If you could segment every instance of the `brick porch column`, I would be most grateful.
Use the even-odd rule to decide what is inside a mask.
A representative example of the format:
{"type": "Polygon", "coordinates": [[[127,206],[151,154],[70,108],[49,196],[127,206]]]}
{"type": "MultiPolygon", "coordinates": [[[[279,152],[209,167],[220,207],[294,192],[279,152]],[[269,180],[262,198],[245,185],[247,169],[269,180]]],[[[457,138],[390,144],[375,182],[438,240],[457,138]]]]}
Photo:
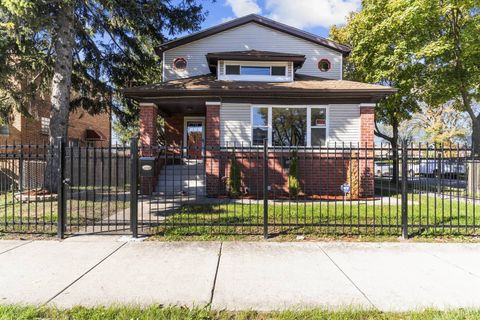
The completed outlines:
{"type": "MultiPolygon", "coordinates": [[[[140,127],[140,160],[156,160],[157,152],[156,145],[157,147],[157,132],[156,123],[158,112],[158,107],[153,103],[140,103],[139,121],[140,127]]],[[[152,177],[140,177],[140,188],[141,194],[153,194],[157,180],[158,171],[155,163],[153,175],[152,177]]]]}
{"type": "Polygon", "coordinates": [[[205,161],[206,183],[206,190],[207,196],[214,197],[219,195],[221,188],[220,165],[220,153],[219,149],[220,145],[220,102],[206,102],[206,108],[205,141],[206,157],[205,161]]]}
{"type": "Polygon", "coordinates": [[[376,103],[365,103],[360,105],[360,162],[359,166],[361,179],[360,184],[360,196],[370,197],[374,195],[374,162],[373,158],[374,154],[373,150],[369,150],[365,151],[365,148],[374,148],[375,109],[376,103]]]}

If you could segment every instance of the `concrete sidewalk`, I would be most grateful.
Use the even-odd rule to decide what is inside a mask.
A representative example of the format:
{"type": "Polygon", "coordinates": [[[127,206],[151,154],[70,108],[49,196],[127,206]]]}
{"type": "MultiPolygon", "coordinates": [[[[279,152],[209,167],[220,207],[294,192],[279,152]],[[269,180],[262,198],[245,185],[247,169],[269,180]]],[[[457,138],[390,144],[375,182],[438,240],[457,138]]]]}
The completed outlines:
{"type": "Polygon", "coordinates": [[[322,307],[327,308],[358,307],[385,310],[410,310],[430,307],[442,309],[466,307],[480,308],[480,244],[363,243],[321,242],[153,242],[123,241],[119,237],[80,236],[61,241],[0,241],[0,304],[20,303],[48,304],[64,307],[79,305],[137,304],[144,305],[153,304],[197,306],[211,304],[213,308],[236,310],[252,309],[263,310],[322,307]]]}

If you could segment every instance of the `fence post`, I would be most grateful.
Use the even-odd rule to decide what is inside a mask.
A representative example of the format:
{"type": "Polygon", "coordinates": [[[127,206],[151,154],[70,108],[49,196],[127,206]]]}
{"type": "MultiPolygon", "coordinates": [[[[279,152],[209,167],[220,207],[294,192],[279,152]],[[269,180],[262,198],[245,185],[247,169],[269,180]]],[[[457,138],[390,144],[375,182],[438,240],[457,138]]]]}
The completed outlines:
{"type": "Polygon", "coordinates": [[[138,237],[138,138],[132,138],[130,144],[131,162],[130,185],[130,227],[133,237],[136,238],[138,237]]]}
{"type": "Polygon", "coordinates": [[[263,207],[264,211],[263,224],[263,233],[264,239],[268,239],[268,140],[264,138],[263,145],[263,207]]]}
{"type": "Polygon", "coordinates": [[[408,181],[407,177],[408,171],[408,155],[407,144],[403,142],[402,147],[402,168],[401,191],[401,206],[402,228],[402,239],[408,239],[408,202],[407,187],[408,181]]]}
{"type": "MultiPolygon", "coordinates": [[[[57,234],[58,238],[63,239],[65,234],[66,220],[66,205],[65,182],[65,143],[63,137],[58,137],[55,141],[55,148],[54,150],[57,154],[58,167],[57,180],[57,188],[58,192],[57,199],[58,214],[57,229],[57,234]]],[[[53,157],[52,161],[55,161],[55,157],[53,157]]]]}

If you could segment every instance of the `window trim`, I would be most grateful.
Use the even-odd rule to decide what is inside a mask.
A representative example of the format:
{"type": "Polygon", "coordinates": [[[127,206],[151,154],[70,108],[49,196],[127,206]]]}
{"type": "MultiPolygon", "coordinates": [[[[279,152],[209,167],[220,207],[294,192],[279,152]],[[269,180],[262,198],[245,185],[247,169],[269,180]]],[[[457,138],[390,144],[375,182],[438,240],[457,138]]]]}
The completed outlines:
{"type": "MultiPolygon", "coordinates": [[[[293,67],[293,63],[285,61],[244,61],[222,60],[223,65],[221,70],[218,71],[217,76],[219,80],[228,80],[247,81],[280,82],[289,82],[293,81],[293,77],[292,73],[293,67]],[[270,67],[270,75],[241,75],[241,67],[270,67]],[[233,65],[240,66],[240,75],[227,75],[226,70],[227,65],[233,65]],[[271,75],[271,67],[285,67],[285,76],[277,76],[271,75]]],[[[219,59],[218,66],[222,65],[221,64],[219,59]]]]}
{"type": "MultiPolygon", "coordinates": [[[[250,107],[250,143],[252,147],[263,147],[260,145],[253,145],[253,108],[268,108],[267,130],[268,146],[271,147],[273,146],[272,141],[273,137],[272,124],[272,108],[300,108],[307,109],[307,130],[306,147],[321,147],[319,146],[311,146],[311,128],[326,128],[326,133],[325,146],[330,142],[330,111],[329,105],[274,105],[252,104],[250,107]],[[325,109],[326,123],[324,126],[311,126],[311,109],[325,109]]],[[[304,146],[299,146],[300,148],[304,146]]]]}
{"type": "Polygon", "coordinates": [[[172,66],[174,71],[180,72],[184,72],[186,71],[188,67],[188,63],[186,58],[182,56],[178,57],[176,57],[173,59],[172,66]],[[176,64],[177,60],[183,60],[185,63],[185,68],[181,69],[176,67],[176,64]]]}
{"type": "Polygon", "coordinates": [[[326,58],[323,58],[318,61],[317,67],[320,71],[321,72],[329,72],[332,68],[332,64],[330,60],[326,58]],[[328,63],[328,69],[326,70],[321,69],[320,66],[323,63],[328,63]]]}

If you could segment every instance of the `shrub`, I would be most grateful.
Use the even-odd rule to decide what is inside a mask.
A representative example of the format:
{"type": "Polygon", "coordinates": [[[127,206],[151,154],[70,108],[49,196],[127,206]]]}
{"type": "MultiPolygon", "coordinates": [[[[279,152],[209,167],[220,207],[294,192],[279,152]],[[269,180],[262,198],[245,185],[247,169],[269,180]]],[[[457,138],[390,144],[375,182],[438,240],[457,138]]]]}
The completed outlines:
{"type": "Polygon", "coordinates": [[[298,158],[296,153],[295,151],[292,155],[288,176],[288,184],[289,192],[291,196],[297,196],[300,192],[300,185],[298,177],[298,158]]]}
{"type": "Polygon", "coordinates": [[[234,154],[231,158],[230,165],[230,171],[229,175],[228,184],[229,195],[233,197],[236,197],[240,195],[241,177],[240,167],[236,159],[235,155],[234,154]]]}

